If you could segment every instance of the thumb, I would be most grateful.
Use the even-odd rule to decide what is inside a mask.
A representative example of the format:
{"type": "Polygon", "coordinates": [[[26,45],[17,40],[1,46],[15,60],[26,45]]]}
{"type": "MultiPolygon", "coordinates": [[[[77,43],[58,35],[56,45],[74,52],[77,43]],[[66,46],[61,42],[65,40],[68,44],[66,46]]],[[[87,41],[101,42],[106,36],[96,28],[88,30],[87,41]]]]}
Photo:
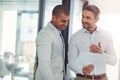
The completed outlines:
{"type": "Polygon", "coordinates": [[[101,48],[101,43],[99,41],[98,46],[99,47],[101,48]]]}

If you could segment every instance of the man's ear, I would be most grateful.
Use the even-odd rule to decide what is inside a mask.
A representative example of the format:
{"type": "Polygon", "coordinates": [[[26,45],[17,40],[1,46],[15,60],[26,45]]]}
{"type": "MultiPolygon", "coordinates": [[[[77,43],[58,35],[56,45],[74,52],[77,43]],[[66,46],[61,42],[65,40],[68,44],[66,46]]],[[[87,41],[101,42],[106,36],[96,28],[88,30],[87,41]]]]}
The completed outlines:
{"type": "Polygon", "coordinates": [[[99,19],[99,17],[96,17],[96,23],[99,19]]]}
{"type": "Polygon", "coordinates": [[[56,17],[54,16],[52,16],[52,21],[55,21],[56,19],[56,17]]]}

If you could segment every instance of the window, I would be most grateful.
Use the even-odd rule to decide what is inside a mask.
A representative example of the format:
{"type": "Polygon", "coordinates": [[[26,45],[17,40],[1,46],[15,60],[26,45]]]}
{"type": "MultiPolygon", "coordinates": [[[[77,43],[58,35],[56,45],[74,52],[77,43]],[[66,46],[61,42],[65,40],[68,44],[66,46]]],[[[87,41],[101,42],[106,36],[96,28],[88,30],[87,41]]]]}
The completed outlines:
{"type": "Polygon", "coordinates": [[[44,26],[46,26],[49,21],[50,23],[52,16],[52,11],[55,6],[58,5],[62,4],[62,0],[45,0],[45,8],[44,21],[44,26]]]}

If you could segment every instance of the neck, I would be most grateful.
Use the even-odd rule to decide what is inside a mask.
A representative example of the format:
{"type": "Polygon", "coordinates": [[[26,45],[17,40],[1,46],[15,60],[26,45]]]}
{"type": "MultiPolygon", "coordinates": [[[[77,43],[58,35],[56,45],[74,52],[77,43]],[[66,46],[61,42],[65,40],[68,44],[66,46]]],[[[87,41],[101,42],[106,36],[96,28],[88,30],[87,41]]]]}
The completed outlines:
{"type": "Polygon", "coordinates": [[[61,30],[55,25],[53,21],[51,21],[51,24],[53,24],[55,28],[61,31],[63,30],[61,30]]]}
{"type": "Polygon", "coordinates": [[[97,27],[95,26],[91,28],[88,30],[90,33],[94,33],[92,32],[96,31],[97,27]]]}

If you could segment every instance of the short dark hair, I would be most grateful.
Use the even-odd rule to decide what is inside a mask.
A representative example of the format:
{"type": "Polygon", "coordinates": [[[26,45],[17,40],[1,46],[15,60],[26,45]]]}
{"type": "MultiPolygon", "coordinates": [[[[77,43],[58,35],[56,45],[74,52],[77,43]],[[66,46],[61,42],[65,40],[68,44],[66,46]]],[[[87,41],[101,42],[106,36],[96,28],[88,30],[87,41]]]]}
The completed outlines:
{"type": "Polygon", "coordinates": [[[62,13],[63,13],[68,16],[69,16],[69,12],[67,8],[68,7],[66,7],[63,5],[58,5],[55,7],[54,8],[52,12],[52,15],[58,16],[59,15],[62,13]]]}
{"type": "Polygon", "coordinates": [[[95,15],[95,17],[98,17],[100,13],[100,10],[97,6],[93,5],[87,5],[83,7],[83,12],[85,10],[92,11],[95,15]]]}

